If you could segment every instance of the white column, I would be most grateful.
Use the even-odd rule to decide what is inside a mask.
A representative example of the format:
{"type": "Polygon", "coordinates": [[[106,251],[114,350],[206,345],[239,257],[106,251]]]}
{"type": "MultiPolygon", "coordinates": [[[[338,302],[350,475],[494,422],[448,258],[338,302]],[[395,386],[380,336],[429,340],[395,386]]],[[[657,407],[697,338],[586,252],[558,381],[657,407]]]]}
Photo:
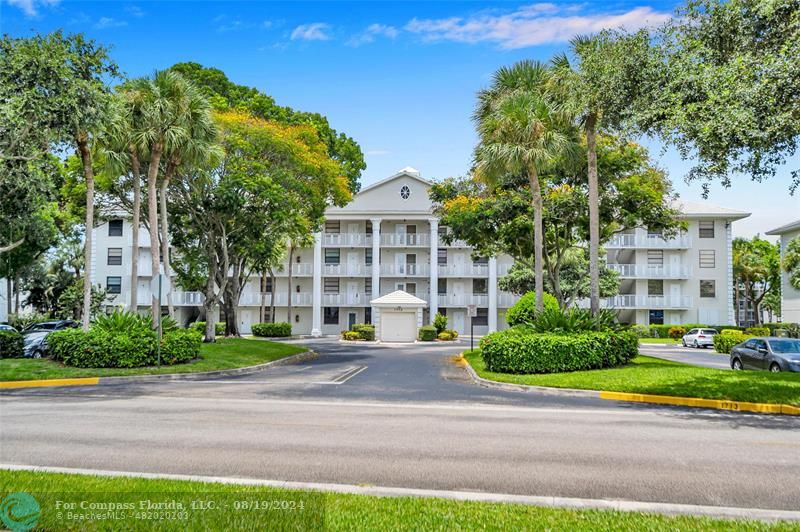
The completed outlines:
{"type": "Polygon", "coordinates": [[[732,251],[732,223],[729,221],[726,222],[726,248],[727,258],[726,271],[728,300],[727,307],[727,324],[733,325],[737,323],[735,313],[739,310],[734,308],[734,287],[733,274],[732,251]]]}
{"type": "Polygon", "coordinates": [[[497,301],[498,297],[497,292],[497,261],[495,257],[490,257],[488,263],[489,276],[488,285],[488,298],[489,302],[488,311],[488,332],[493,332],[497,330],[497,301]]]}
{"type": "Polygon", "coordinates": [[[380,244],[381,236],[380,227],[382,219],[380,218],[371,218],[372,232],[372,299],[380,298],[380,244]]]}
{"type": "MultiPolygon", "coordinates": [[[[311,332],[312,336],[317,337],[322,336],[321,325],[322,310],[321,306],[322,298],[322,271],[323,267],[322,246],[322,234],[318,231],[314,236],[313,270],[312,293],[312,328],[311,332]]],[[[293,267],[290,263],[289,268],[293,267]]]]}
{"type": "Polygon", "coordinates": [[[438,311],[438,218],[429,218],[430,226],[430,289],[429,291],[430,297],[429,301],[430,317],[431,324],[438,311]]]}

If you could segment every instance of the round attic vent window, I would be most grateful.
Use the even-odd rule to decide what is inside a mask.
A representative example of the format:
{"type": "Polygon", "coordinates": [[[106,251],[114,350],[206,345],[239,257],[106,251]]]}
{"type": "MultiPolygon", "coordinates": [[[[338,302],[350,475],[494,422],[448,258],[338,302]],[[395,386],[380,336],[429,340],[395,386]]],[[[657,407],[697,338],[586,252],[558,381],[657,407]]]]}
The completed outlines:
{"type": "Polygon", "coordinates": [[[408,199],[410,196],[410,190],[408,186],[404,185],[400,190],[400,194],[403,199],[408,199]]]}

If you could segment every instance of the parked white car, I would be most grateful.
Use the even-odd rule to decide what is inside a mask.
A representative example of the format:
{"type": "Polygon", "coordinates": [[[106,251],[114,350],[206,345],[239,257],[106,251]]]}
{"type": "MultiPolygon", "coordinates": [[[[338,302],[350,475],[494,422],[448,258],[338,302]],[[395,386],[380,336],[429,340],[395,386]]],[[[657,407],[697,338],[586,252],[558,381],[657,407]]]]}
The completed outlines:
{"type": "Polygon", "coordinates": [[[687,334],[682,337],[682,345],[685,347],[693,347],[695,348],[713,346],[713,337],[718,334],[718,331],[714,329],[706,329],[696,328],[690,330],[687,334]]]}

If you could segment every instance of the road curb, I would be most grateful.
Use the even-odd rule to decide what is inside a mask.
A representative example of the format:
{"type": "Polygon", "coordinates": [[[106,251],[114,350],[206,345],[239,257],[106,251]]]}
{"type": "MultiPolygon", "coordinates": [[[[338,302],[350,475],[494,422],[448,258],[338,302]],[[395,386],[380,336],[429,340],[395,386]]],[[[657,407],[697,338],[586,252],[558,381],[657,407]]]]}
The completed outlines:
{"type": "Polygon", "coordinates": [[[698,505],[641,501],[526,495],[472,491],[445,490],[310,482],[249,478],[117,471],[9,464],[0,464],[0,470],[87,475],[110,478],[125,478],[156,479],[196,482],[217,483],[231,485],[257,486],[291,490],[300,490],[381,497],[402,497],[435,498],[450,500],[503,503],[578,510],[598,510],[646,513],[668,515],[682,515],[713,518],[758,520],[770,522],[781,521],[800,521],[800,512],[788,510],[698,505]]]}
{"type": "Polygon", "coordinates": [[[246,367],[195,373],[184,373],[149,375],[98,377],[17,381],[8,381],[0,382],[0,389],[14,389],[25,388],[115,384],[140,383],[163,381],[182,381],[201,380],[211,377],[219,377],[240,376],[258,372],[270,367],[292,364],[316,358],[318,354],[312,350],[300,353],[265,363],[246,367]]]}
{"type": "Polygon", "coordinates": [[[535,386],[497,382],[480,377],[466,359],[462,355],[463,366],[474,383],[484,387],[510,391],[570,396],[592,397],[609,400],[675,406],[679,406],[765,414],[800,416],[800,407],[782,404],[759,403],[686,397],[668,396],[621,392],[589,390],[535,386]]]}

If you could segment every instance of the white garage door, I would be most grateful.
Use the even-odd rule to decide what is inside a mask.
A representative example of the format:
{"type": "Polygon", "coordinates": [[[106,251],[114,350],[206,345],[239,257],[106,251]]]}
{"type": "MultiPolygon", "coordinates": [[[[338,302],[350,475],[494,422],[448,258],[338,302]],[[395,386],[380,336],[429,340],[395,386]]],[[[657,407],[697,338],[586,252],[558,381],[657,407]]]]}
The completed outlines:
{"type": "Polygon", "coordinates": [[[417,329],[416,324],[417,321],[416,312],[383,312],[381,316],[381,341],[392,342],[413,342],[416,338],[416,333],[417,329]]]}

